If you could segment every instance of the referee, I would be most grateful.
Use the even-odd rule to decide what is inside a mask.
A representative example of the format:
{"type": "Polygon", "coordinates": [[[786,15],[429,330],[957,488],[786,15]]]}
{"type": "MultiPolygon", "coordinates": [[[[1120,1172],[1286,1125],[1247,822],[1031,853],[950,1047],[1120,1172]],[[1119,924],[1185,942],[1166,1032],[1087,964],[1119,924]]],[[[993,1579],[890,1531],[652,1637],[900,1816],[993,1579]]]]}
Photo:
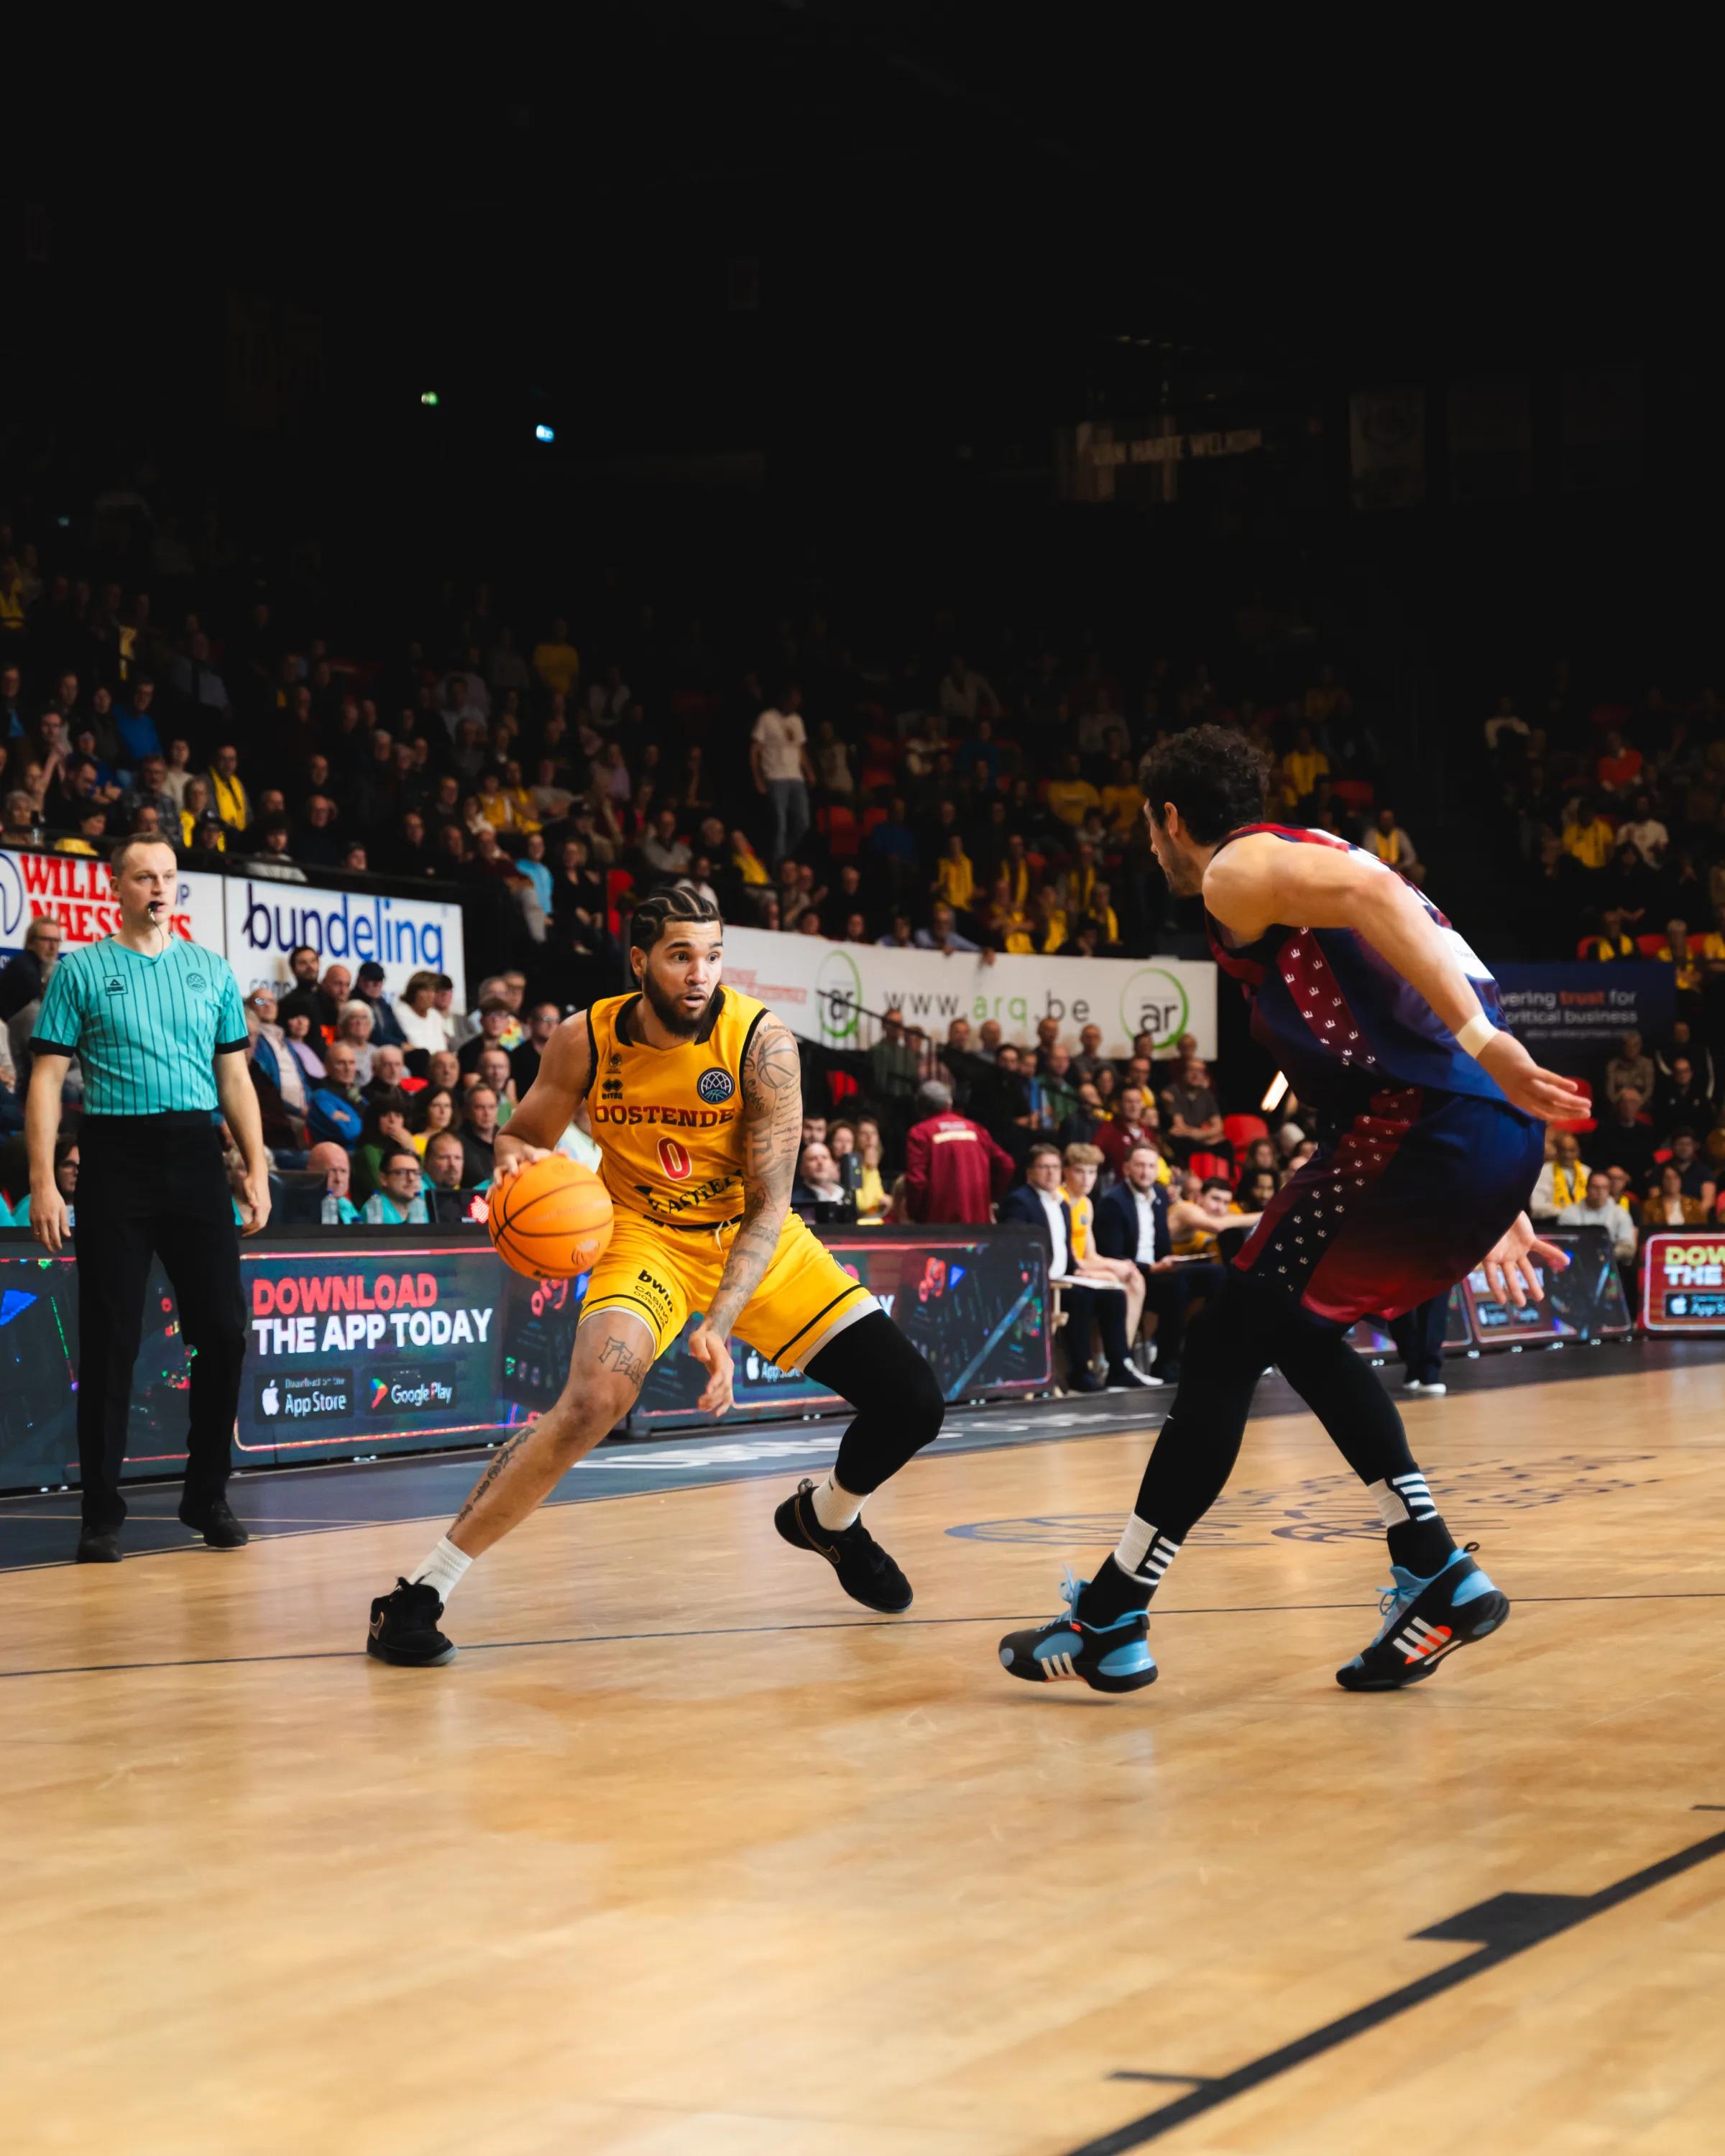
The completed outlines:
{"type": "Polygon", "coordinates": [[[247,1028],[237,985],[225,957],[170,933],[178,867],[173,850],[160,839],[133,839],[116,847],[109,865],[121,920],[116,934],[61,956],[36,1015],[26,1116],[33,1235],[51,1253],[63,1247],[68,1216],[52,1173],[63,1081],[74,1053],[82,1064],[85,1087],[74,1241],[81,1306],[77,1428],[83,1494],[78,1562],[117,1562],[126,1507],[120,1487],[149,1265],[158,1253],[172,1284],[191,1361],[189,1455],[179,1518],[214,1548],[239,1548],[249,1538],[225,1501],[246,1332],[234,1215],[216,1119],[218,1105],[244,1152],[253,1234],[268,1220],[270,1190],[259,1111],[246,1065],[247,1028]]]}

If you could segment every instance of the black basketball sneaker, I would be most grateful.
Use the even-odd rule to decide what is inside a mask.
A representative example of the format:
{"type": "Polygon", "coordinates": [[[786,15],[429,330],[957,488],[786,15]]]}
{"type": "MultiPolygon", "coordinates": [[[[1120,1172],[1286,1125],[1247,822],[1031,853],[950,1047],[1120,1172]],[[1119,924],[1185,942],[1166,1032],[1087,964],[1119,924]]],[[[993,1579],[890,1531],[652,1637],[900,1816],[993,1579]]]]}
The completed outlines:
{"type": "Polygon", "coordinates": [[[1104,1625],[1086,1625],[1077,1614],[1079,1599],[1089,1582],[1077,1579],[1068,1570],[1061,1591],[1067,1613],[1037,1627],[1011,1632],[999,1641],[999,1660],[1009,1674],[1026,1681],[1081,1681],[1092,1689],[1108,1693],[1122,1693],[1139,1690],[1155,1681],[1158,1671],[1147,1646],[1148,1609],[1131,1609],[1104,1625]]]}
{"type": "Polygon", "coordinates": [[[1424,1680],[1455,1649],[1488,1635],[1505,1622],[1512,1605],[1471,1555],[1476,1543],[1455,1551],[1436,1574],[1424,1578],[1399,1566],[1391,1566],[1394,1584],[1383,1590],[1380,1607],[1385,1620],[1369,1646],[1335,1673],[1343,1688],[1359,1691],[1402,1688],[1424,1680]]]}
{"type": "Polygon", "coordinates": [[[394,1591],[372,1600],[367,1650],[371,1656],[397,1665],[412,1666],[437,1666],[454,1659],[457,1647],[437,1628],[444,1607],[434,1588],[427,1583],[411,1584],[400,1578],[394,1591]]]}
{"type": "Polygon", "coordinates": [[[896,1563],[871,1535],[860,1519],[841,1532],[824,1527],[816,1517],[811,1500],[814,1482],[805,1477],[794,1493],[777,1508],[773,1517],[778,1534],[793,1546],[819,1553],[834,1566],[840,1586],[854,1599],[882,1614],[899,1614],[911,1607],[913,1589],[896,1563]]]}

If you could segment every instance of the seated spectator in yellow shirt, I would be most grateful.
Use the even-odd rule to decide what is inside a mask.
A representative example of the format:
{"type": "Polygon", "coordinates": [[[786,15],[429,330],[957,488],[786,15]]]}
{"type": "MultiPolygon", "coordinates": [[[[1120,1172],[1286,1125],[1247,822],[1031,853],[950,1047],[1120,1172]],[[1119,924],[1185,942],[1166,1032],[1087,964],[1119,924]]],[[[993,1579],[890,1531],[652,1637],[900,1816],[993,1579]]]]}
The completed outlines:
{"type": "Polygon", "coordinates": [[[1003,875],[995,880],[989,896],[979,911],[979,924],[985,945],[999,951],[1024,955],[1033,954],[1032,925],[1028,911],[1013,900],[1008,879],[1003,875]]]}
{"type": "Polygon", "coordinates": [[[1603,870],[1615,848],[1615,829],[1608,818],[1584,803],[1573,803],[1574,813],[1565,819],[1562,837],[1563,850],[1589,869],[1603,870]]]}
{"type": "Polygon", "coordinates": [[[1312,793],[1319,777],[1331,774],[1327,757],[1315,746],[1311,726],[1302,725],[1298,730],[1295,747],[1282,759],[1281,768],[1290,803],[1296,806],[1312,793]]]}
{"type": "Polygon", "coordinates": [[[1045,955],[1055,955],[1068,940],[1067,916],[1059,906],[1052,887],[1045,885],[1038,890],[1032,902],[1030,930],[1034,949],[1045,955]]]}
{"type": "Polygon", "coordinates": [[[1063,776],[1049,783],[1046,796],[1049,810],[1063,823],[1076,829],[1091,808],[1101,806],[1101,798],[1096,788],[1081,775],[1081,759],[1076,751],[1066,757],[1063,776]]]}
{"type": "Polygon", "coordinates": [[[958,833],[952,833],[947,837],[944,855],[937,864],[936,878],[932,888],[935,896],[958,911],[969,911],[975,892],[974,867],[963,850],[963,839],[958,833]]]}
{"type": "Polygon", "coordinates": [[[1701,988],[1703,976],[1702,965],[1690,950],[1686,923],[1675,918],[1666,924],[1666,938],[1656,954],[1657,961],[1676,967],[1676,985],[1679,993],[1697,992],[1701,988]]]}
{"type": "Polygon", "coordinates": [[[1409,834],[1398,824],[1394,809],[1386,807],[1378,809],[1373,825],[1363,835],[1363,844],[1381,861],[1396,870],[1406,880],[1417,884],[1424,880],[1425,870],[1409,834]]]}
{"type": "Polygon", "coordinates": [[[1101,931],[1101,941],[1105,946],[1117,946],[1120,940],[1117,916],[1111,905],[1111,887],[1106,880],[1097,880],[1092,884],[1088,903],[1084,911],[1101,931]]]}
{"type": "Polygon", "coordinates": [[[547,690],[567,697],[572,695],[581,669],[578,649],[569,642],[567,622],[560,618],[553,623],[550,637],[535,645],[531,656],[532,669],[547,690]]]}
{"type": "Polygon", "coordinates": [[[1725,904],[1716,908],[1716,925],[1705,934],[1700,955],[1711,974],[1725,969],[1725,904]]]}
{"type": "Polygon", "coordinates": [[[1114,779],[1101,789],[1100,801],[1103,814],[1115,835],[1128,838],[1136,834],[1146,798],[1136,782],[1132,758],[1124,757],[1117,762],[1114,779]]]}
{"type": "Polygon", "coordinates": [[[501,796],[506,809],[506,827],[525,835],[542,829],[542,819],[534,793],[525,786],[520,762],[511,758],[505,762],[501,796]]]}
{"type": "Polygon", "coordinates": [[[1592,942],[1587,955],[1595,961],[1632,960],[1640,956],[1635,942],[1625,927],[1623,913],[1620,908],[1607,908],[1601,916],[1602,933],[1592,942]]]}

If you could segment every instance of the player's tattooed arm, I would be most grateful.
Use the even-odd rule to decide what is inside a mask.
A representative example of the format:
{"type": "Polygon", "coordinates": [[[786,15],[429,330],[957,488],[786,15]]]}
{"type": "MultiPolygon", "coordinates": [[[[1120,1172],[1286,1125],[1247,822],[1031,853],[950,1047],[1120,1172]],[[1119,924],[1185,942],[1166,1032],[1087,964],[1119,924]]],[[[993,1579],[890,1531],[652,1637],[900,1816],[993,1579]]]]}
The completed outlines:
{"type": "Polygon", "coordinates": [[[789,1206],[801,1135],[800,1064],[795,1040],[783,1022],[768,1016],[757,1026],[740,1074],[745,1117],[744,1213],[706,1320],[706,1328],[726,1339],[772,1261],[789,1206]]]}
{"type": "Polygon", "coordinates": [[[593,1074],[588,1012],[579,1010],[559,1025],[543,1050],[537,1075],[505,1128],[498,1131],[495,1161],[499,1175],[507,1176],[556,1147],[585,1098],[593,1074]]]}

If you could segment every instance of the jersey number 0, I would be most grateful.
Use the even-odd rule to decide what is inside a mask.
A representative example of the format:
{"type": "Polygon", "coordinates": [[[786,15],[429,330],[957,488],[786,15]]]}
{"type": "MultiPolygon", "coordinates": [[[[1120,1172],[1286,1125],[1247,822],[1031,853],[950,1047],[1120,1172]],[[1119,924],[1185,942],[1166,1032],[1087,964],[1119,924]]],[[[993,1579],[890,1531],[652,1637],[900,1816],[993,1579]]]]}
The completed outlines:
{"type": "Polygon", "coordinates": [[[674,1180],[686,1180],[691,1173],[692,1163],[691,1154],[680,1142],[667,1137],[660,1137],[656,1144],[660,1165],[668,1178],[674,1180]]]}

